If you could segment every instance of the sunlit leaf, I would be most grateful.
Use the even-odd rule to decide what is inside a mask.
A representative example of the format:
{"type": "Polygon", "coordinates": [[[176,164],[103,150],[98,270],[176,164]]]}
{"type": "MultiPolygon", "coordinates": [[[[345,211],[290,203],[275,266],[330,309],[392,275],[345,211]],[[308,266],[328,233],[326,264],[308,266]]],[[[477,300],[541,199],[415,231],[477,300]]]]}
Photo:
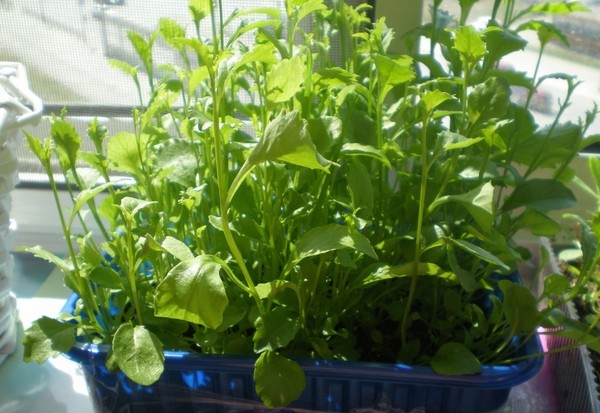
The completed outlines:
{"type": "Polygon", "coordinates": [[[156,382],[161,376],[164,369],[164,356],[162,346],[159,339],[151,332],[143,326],[134,326],[130,323],[124,323],[119,326],[114,336],[112,346],[112,355],[119,367],[129,378],[142,385],[149,386],[156,382]]]}
{"type": "Polygon", "coordinates": [[[200,255],[191,260],[180,263],[172,268],[156,288],[155,303],[155,314],[160,317],[174,318],[204,325],[214,329],[221,325],[223,318],[223,313],[229,302],[223,282],[220,276],[221,262],[209,255],[200,255]]]}
{"type": "Polygon", "coordinates": [[[305,77],[305,66],[302,58],[299,54],[292,58],[283,60],[273,67],[266,77],[267,99],[271,102],[275,103],[287,101],[295,95],[300,89],[305,77]]]}
{"type": "Polygon", "coordinates": [[[279,407],[287,405],[298,398],[304,389],[306,382],[305,376],[301,367],[295,362],[272,351],[269,350],[262,353],[257,360],[254,367],[254,380],[257,393],[266,406],[273,408],[279,407]]]}
{"type": "Polygon", "coordinates": [[[67,352],[76,344],[75,335],[76,325],[49,318],[45,316],[35,321],[26,331],[23,339],[24,351],[23,357],[24,361],[29,362],[33,361],[41,364],[51,357],[56,357],[63,353],[67,352]]]}

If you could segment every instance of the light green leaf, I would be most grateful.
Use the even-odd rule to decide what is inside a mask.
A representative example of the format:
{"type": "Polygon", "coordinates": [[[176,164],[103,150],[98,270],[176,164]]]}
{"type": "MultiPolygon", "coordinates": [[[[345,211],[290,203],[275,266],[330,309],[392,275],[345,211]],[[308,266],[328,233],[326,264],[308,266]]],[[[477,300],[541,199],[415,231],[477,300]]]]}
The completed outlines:
{"type": "Polygon", "coordinates": [[[148,135],[141,135],[139,140],[134,133],[122,131],[109,138],[107,145],[107,158],[109,159],[111,169],[118,171],[135,174],[139,173],[142,164],[147,162],[147,155],[146,148],[148,141],[148,135]]]}
{"type": "Polygon", "coordinates": [[[166,43],[175,48],[179,49],[182,47],[180,43],[176,42],[174,39],[186,37],[185,28],[173,19],[162,17],[159,21],[160,32],[166,43]]]}
{"type": "Polygon", "coordinates": [[[306,123],[300,116],[299,112],[295,110],[288,113],[282,113],[267,125],[265,132],[250,155],[247,162],[250,165],[256,165],[265,161],[281,161],[313,169],[320,169],[328,172],[331,163],[324,158],[318,153],[310,135],[307,130],[306,123]]]}
{"type": "Polygon", "coordinates": [[[194,69],[189,76],[188,81],[188,94],[193,95],[199,85],[203,82],[209,78],[209,72],[207,66],[201,66],[194,69]]]}
{"type": "Polygon", "coordinates": [[[304,389],[306,384],[306,380],[303,370],[297,363],[278,354],[274,351],[269,350],[262,353],[257,360],[254,367],[254,379],[256,392],[266,406],[273,408],[285,406],[298,398],[304,389]]]}
{"type": "Polygon", "coordinates": [[[267,100],[274,103],[286,102],[296,94],[300,89],[305,77],[305,67],[303,59],[299,54],[289,59],[285,59],[281,61],[271,69],[266,78],[267,100]]]}
{"type": "Polygon", "coordinates": [[[198,171],[198,160],[195,155],[197,150],[190,142],[178,140],[177,141],[165,143],[155,153],[155,160],[157,167],[166,172],[165,177],[168,181],[179,183],[185,187],[190,187],[195,185],[198,171]]]}
{"type": "Polygon", "coordinates": [[[155,302],[155,314],[160,317],[174,318],[204,325],[210,328],[216,329],[221,325],[223,318],[223,313],[229,302],[227,296],[224,285],[219,273],[222,267],[219,259],[209,255],[200,255],[191,260],[180,263],[171,269],[164,279],[160,282],[156,289],[155,302]]]}
{"type": "Polygon", "coordinates": [[[114,289],[123,289],[119,274],[111,268],[107,267],[96,267],[90,271],[90,272],[87,276],[88,279],[94,283],[103,287],[114,289]]]}
{"type": "Polygon", "coordinates": [[[176,258],[182,262],[191,260],[195,257],[187,245],[181,241],[175,238],[170,236],[166,236],[161,245],[164,250],[168,252],[176,258]]]}
{"type": "Polygon", "coordinates": [[[119,70],[124,73],[130,76],[134,79],[136,79],[138,75],[138,67],[117,59],[109,59],[108,64],[114,68],[119,70]]]}
{"type": "Polygon", "coordinates": [[[23,340],[24,350],[23,359],[27,362],[36,362],[40,364],[44,362],[51,357],[56,357],[63,353],[67,352],[74,346],[76,341],[75,336],[77,325],[60,321],[45,316],[35,321],[25,332],[23,340]]]}
{"type": "Polygon", "coordinates": [[[253,337],[254,349],[255,353],[260,353],[266,350],[275,350],[286,347],[295,337],[300,327],[300,319],[298,314],[281,306],[277,306],[258,318],[255,323],[256,330],[253,337]]]}
{"type": "Polygon", "coordinates": [[[546,21],[536,20],[531,20],[527,22],[520,25],[516,30],[518,32],[522,31],[529,30],[535,31],[541,44],[544,45],[548,44],[551,40],[557,40],[567,46],[569,45],[568,39],[562,31],[553,24],[546,21]]]}
{"type": "Polygon", "coordinates": [[[163,349],[159,339],[151,332],[143,326],[134,326],[129,322],[120,325],[113,338],[112,349],[113,360],[116,361],[120,369],[132,380],[139,384],[147,386],[151,385],[157,381],[163,373],[164,367],[164,358],[163,349]]]}
{"type": "Polygon", "coordinates": [[[59,150],[59,155],[62,162],[67,161],[68,163],[64,164],[68,168],[75,167],[77,160],[78,152],[81,146],[81,139],[77,132],[72,124],[61,118],[53,117],[51,121],[51,129],[50,134],[56,146],[59,150]]]}
{"type": "Polygon", "coordinates": [[[365,254],[377,260],[377,256],[368,239],[352,227],[334,224],[330,224],[312,229],[300,236],[295,244],[297,255],[295,262],[298,262],[305,258],[322,254],[332,251],[343,249],[351,249],[365,254]]]}
{"type": "Polygon", "coordinates": [[[29,148],[40,161],[45,168],[49,168],[50,163],[51,153],[52,144],[50,139],[41,140],[37,138],[25,131],[23,131],[27,140],[29,148]]]}
{"type": "Polygon", "coordinates": [[[189,0],[189,9],[192,15],[195,24],[197,25],[206,17],[210,15],[211,6],[211,0],[189,0]]]}
{"type": "Polygon", "coordinates": [[[413,62],[412,58],[408,56],[401,56],[395,59],[386,56],[378,54],[374,56],[374,60],[380,84],[379,87],[380,91],[379,102],[383,101],[385,97],[392,88],[400,84],[411,81],[416,77],[412,66],[413,62]]]}
{"type": "Polygon", "coordinates": [[[76,217],[78,212],[91,200],[99,194],[115,184],[115,182],[110,181],[103,184],[97,186],[93,188],[88,188],[83,190],[78,193],[74,200],[74,204],[73,206],[68,224],[68,227],[71,228],[76,217]]]}
{"type": "Polygon", "coordinates": [[[471,26],[462,26],[455,31],[454,47],[458,52],[464,62],[470,65],[476,62],[486,54],[485,44],[481,38],[480,34],[471,26]]]}
{"type": "Polygon", "coordinates": [[[288,287],[298,293],[298,288],[296,284],[286,280],[277,279],[271,281],[267,283],[261,283],[256,285],[256,291],[260,299],[272,298],[279,293],[283,291],[288,287]]]}
{"type": "Polygon", "coordinates": [[[127,35],[131,43],[142,61],[145,68],[151,78],[153,74],[153,69],[152,48],[154,40],[154,35],[150,35],[148,40],[145,39],[137,33],[130,30],[127,35]]]}
{"type": "Polygon", "coordinates": [[[328,68],[325,68],[314,74],[312,81],[315,86],[319,91],[326,88],[343,87],[354,84],[356,81],[357,76],[345,69],[338,67],[332,67],[328,68]]]}
{"type": "Polygon", "coordinates": [[[588,12],[591,10],[584,6],[578,1],[560,1],[556,2],[534,3],[517,14],[514,19],[515,20],[528,14],[537,14],[539,13],[556,15],[569,14],[575,12],[588,12]]]}
{"type": "Polygon", "coordinates": [[[157,203],[156,201],[150,201],[126,196],[121,199],[120,205],[122,209],[130,213],[131,216],[133,216],[138,212],[145,208],[157,203]]]}
{"type": "Polygon", "coordinates": [[[486,231],[490,231],[494,223],[494,188],[491,183],[487,182],[465,194],[453,195],[449,195],[436,199],[429,207],[430,212],[441,205],[448,202],[455,202],[460,204],[466,208],[469,213],[482,228],[486,231]]]}
{"type": "Polygon", "coordinates": [[[47,251],[38,245],[33,247],[24,247],[16,249],[19,251],[25,251],[30,253],[37,257],[47,261],[53,264],[57,267],[64,273],[68,273],[73,270],[73,266],[69,263],[63,259],[52,253],[47,251]]]}
{"type": "Polygon", "coordinates": [[[232,71],[233,72],[241,68],[250,63],[253,64],[259,62],[270,64],[276,64],[278,61],[275,55],[275,46],[271,43],[256,44],[251,50],[243,54],[238,62],[236,62],[232,71]]]}
{"type": "Polygon", "coordinates": [[[448,150],[463,149],[471,146],[484,140],[484,137],[472,138],[467,138],[460,134],[448,131],[442,131],[439,136],[440,139],[443,145],[443,149],[446,151],[448,150]]]}
{"type": "Polygon", "coordinates": [[[299,22],[307,16],[317,12],[321,12],[322,11],[327,10],[327,6],[323,2],[323,0],[307,0],[298,8],[297,21],[299,22]]]}
{"type": "Polygon", "coordinates": [[[391,168],[391,164],[389,160],[382,151],[372,146],[368,145],[364,145],[357,143],[345,143],[342,147],[341,151],[344,155],[351,156],[361,156],[370,157],[377,160],[386,166],[386,167],[391,168]]]}
{"type": "Polygon", "coordinates": [[[176,41],[192,49],[196,54],[198,58],[200,63],[205,65],[210,74],[213,70],[213,54],[211,48],[207,45],[197,38],[179,38],[181,39],[176,39],[176,41]]]}
{"type": "Polygon", "coordinates": [[[437,107],[446,101],[451,99],[454,97],[450,94],[437,89],[434,90],[425,92],[421,97],[421,101],[424,106],[426,112],[432,113],[437,107]]]}
{"type": "Polygon", "coordinates": [[[465,345],[457,342],[448,342],[441,346],[431,360],[431,366],[436,373],[444,375],[463,375],[481,373],[481,363],[465,345]]]}

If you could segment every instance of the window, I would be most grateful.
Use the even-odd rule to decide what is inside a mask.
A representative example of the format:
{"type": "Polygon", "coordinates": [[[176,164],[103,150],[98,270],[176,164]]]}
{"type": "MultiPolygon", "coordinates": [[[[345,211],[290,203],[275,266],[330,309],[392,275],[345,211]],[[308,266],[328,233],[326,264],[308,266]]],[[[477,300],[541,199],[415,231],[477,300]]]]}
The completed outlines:
{"type": "MultiPolygon", "coordinates": [[[[558,39],[553,40],[546,46],[537,75],[537,79],[549,76],[540,85],[536,93],[531,99],[530,108],[541,126],[553,121],[567,93],[567,83],[560,77],[560,73],[575,74],[581,83],[575,90],[569,106],[565,108],[561,119],[577,122],[586,110],[591,110],[600,95],[600,0],[584,0],[579,3],[590,11],[551,15],[539,14],[536,18],[543,19],[554,25],[563,32],[568,45],[558,39]]],[[[531,76],[535,73],[540,43],[535,32],[528,30],[519,33],[529,42],[525,51],[510,54],[503,60],[505,67],[527,72],[531,76]]],[[[469,22],[479,30],[487,26],[493,4],[492,0],[476,1],[470,14],[469,22]]],[[[512,88],[512,99],[518,103],[524,103],[527,94],[524,88],[512,88]]],[[[460,16],[458,1],[454,2],[443,1],[441,6],[455,16],[460,16]]],[[[516,11],[535,5],[545,3],[539,0],[517,0],[516,11]]],[[[430,19],[431,0],[427,0],[424,6],[424,20],[430,19]]],[[[600,134],[600,118],[589,129],[589,133],[600,134]]],[[[521,19],[510,27],[515,28],[529,19],[521,19]]],[[[503,19],[504,5],[498,19],[503,19]]]]}

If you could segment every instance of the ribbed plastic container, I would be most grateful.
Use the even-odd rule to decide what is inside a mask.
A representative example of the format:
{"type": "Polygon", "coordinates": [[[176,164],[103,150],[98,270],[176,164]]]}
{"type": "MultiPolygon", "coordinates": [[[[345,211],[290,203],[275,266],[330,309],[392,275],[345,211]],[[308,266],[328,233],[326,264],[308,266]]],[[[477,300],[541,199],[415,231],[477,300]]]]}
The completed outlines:
{"type": "Polygon", "coordinates": [[[16,298],[11,291],[13,276],[13,260],[10,254],[10,241],[17,224],[10,219],[11,201],[11,192],[18,182],[18,162],[15,153],[15,149],[21,136],[20,129],[28,124],[39,121],[43,109],[41,100],[30,91],[24,66],[18,63],[10,62],[0,62],[0,364],[15,350],[17,339],[16,321],[17,317],[16,298]]]}
{"type": "MultiPolygon", "coordinates": [[[[541,369],[543,358],[534,357],[513,365],[499,366],[484,366],[482,374],[463,376],[440,376],[427,367],[414,367],[406,365],[314,360],[300,362],[306,374],[307,384],[300,398],[290,406],[276,411],[281,412],[352,412],[357,413],[384,412],[395,413],[417,411],[427,413],[481,413],[494,411],[506,403],[512,388],[532,378],[541,369]]],[[[104,366],[107,348],[86,344],[78,344],[66,356],[82,365],[96,412],[118,412],[141,413],[175,412],[180,413],[204,412],[217,413],[270,411],[260,401],[254,390],[252,375],[254,359],[247,357],[217,356],[183,352],[165,352],[165,371],[159,381],[151,386],[141,386],[129,380],[121,373],[111,374],[104,366]]],[[[536,338],[524,346],[524,354],[541,353],[541,343],[536,338]]],[[[73,309],[77,296],[71,296],[62,311],[70,313],[73,309]]]]}

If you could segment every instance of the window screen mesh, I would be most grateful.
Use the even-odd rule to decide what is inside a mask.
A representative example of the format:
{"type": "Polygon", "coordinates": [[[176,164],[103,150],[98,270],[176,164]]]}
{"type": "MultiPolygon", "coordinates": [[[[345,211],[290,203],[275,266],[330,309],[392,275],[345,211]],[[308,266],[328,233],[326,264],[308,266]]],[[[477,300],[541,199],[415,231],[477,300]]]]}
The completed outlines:
{"type": "MultiPolygon", "coordinates": [[[[190,34],[194,29],[189,13],[187,0],[28,0],[0,0],[0,60],[19,61],[27,66],[32,89],[38,93],[46,105],[89,106],[111,108],[138,104],[134,86],[131,79],[108,64],[110,58],[120,59],[136,65],[139,61],[127,37],[127,31],[134,31],[146,37],[158,27],[159,18],[168,16],[184,26],[190,34]]],[[[283,10],[284,0],[225,0],[222,13],[226,17],[236,9],[246,9],[254,7],[276,7],[283,10]]],[[[174,53],[157,42],[154,51],[157,63],[170,61],[174,53]]],[[[210,23],[205,19],[202,36],[210,37],[210,23]]],[[[364,0],[349,0],[348,4],[361,4],[364,0]]]]}
{"type": "MultiPolygon", "coordinates": [[[[111,132],[131,129],[128,117],[132,106],[139,104],[136,88],[131,78],[109,64],[109,59],[119,59],[134,65],[141,64],[127,36],[128,31],[134,31],[146,38],[156,29],[160,18],[165,17],[173,19],[186,28],[188,35],[195,31],[186,0],[0,0],[0,61],[14,61],[23,63],[27,69],[30,87],[44,102],[46,114],[57,113],[65,106],[84,137],[87,123],[92,117],[99,117],[111,132]]],[[[21,181],[27,183],[45,182],[44,174],[38,162],[22,144],[18,149],[21,181]]],[[[276,7],[284,11],[284,0],[224,0],[223,13],[225,18],[236,9],[242,10],[257,7],[276,7]]],[[[175,53],[157,40],[153,48],[154,64],[158,67],[161,63],[174,62],[175,53]]],[[[48,134],[49,126],[46,120],[30,133],[43,139],[48,134]]],[[[212,35],[209,19],[205,19],[201,31],[201,36],[208,38],[212,35]]],[[[367,0],[346,0],[348,4],[357,5],[367,0]]],[[[144,84],[144,74],[140,72],[140,83],[144,84]]]]}

